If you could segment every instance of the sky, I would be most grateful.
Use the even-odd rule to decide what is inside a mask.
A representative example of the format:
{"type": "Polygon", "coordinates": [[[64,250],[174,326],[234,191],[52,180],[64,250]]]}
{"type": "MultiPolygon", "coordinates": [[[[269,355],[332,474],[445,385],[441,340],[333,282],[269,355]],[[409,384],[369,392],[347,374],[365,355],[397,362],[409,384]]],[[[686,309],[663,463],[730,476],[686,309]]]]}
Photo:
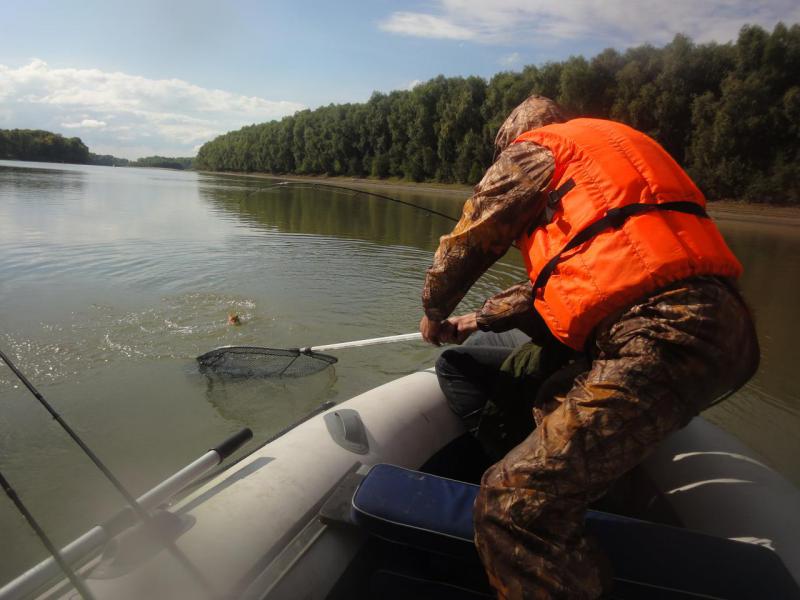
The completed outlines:
{"type": "Polygon", "coordinates": [[[491,77],[495,73],[579,55],[589,57],[610,46],[620,50],[644,43],[663,45],[682,32],[699,42],[734,40],[743,24],[757,24],[771,30],[777,22],[800,23],[800,3],[796,0],[491,0],[347,0],[310,2],[306,0],[101,0],[1,0],[0,5],[0,128],[37,128],[80,137],[94,153],[133,158],[151,155],[192,156],[203,142],[244,125],[278,119],[302,109],[337,103],[366,101],[374,91],[404,90],[438,75],[491,77]]]}

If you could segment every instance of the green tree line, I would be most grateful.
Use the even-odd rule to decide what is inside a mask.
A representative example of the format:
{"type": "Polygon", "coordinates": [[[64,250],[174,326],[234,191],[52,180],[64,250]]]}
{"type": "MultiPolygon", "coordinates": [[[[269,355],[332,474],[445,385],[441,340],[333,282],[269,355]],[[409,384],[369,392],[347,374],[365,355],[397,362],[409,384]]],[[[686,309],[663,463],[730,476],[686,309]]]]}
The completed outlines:
{"type": "Polygon", "coordinates": [[[89,151],[86,145],[77,137],[67,138],[59,134],[41,130],[20,129],[4,130],[0,129],[0,159],[11,159],[50,162],[86,163],[89,159],[89,151]]]}
{"type": "Polygon", "coordinates": [[[136,161],[131,161],[129,166],[138,167],[146,167],[163,168],[183,170],[191,169],[194,161],[194,157],[165,157],[156,155],[137,159],[136,161]]]}
{"type": "Polygon", "coordinates": [[[488,81],[478,77],[438,77],[406,91],[373,94],[367,103],[340,104],[302,111],[278,121],[248,126],[219,137],[201,147],[195,162],[195,168],[220,171],[265,172],[279,174],[363,176],[474,184],[492,161],[494,133],[510,111],[530,93],[539,93],[556,100],[573,115],[611,118],[628,124],[656,138],[689,172],[710,198],[734,198],[787,203],[800,201],[800,25],[778,24],[771,33],[757,26],[744,26],[735,42],[724,44],[696,44],[681,34],[661,49],[646,44],[620,52],[610,48],[590,59],[576,57],[495,75],[488,81]]]}
{"type": "Polygon", "coordinates": [[[99,155],[90,153],[89,164],[108,166],[141,167],[166,168],[170,169],[187,170],[192,168],[194,159],[193,157],[166,157],[157,155],[131,160],[116,157],[112,155],[99,155]]]}
{"type": "Polygon", "coordinates": [[[108,155],[99,155],[91,152],[79,137],[66,138],[60,134],[42,130],[20,129],[0,130],[0,159],[101,165],[108,166],[152,167],[178,169],[192,169],[194,157],[174,157],[152,156],[131,160],[108,155]]]}

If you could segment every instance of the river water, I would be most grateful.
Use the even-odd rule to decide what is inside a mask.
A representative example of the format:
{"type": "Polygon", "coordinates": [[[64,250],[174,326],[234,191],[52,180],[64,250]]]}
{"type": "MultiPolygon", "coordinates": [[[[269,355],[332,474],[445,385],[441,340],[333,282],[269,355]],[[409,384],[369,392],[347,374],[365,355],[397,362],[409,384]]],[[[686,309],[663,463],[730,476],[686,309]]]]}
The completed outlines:
{"type": "MultiPolygon", "coordinates": [[[[329,400],[337,401],[433,363],[437,350],[417,342],[339,351],[339,364],[311,377],[291,380],[222,380],[198,374],[193,357],[219,345],[238,344],[294,347],[360,339],[415,331],[420,315],[419,293],[438,238],[453,225],[445,218],[369,196],[303,186],[276,186],[270,180],[167,171],[0,161],[0,346],[123,481],[139,494],[242,427],[252,427],[256,441],[276,432],[329,400]],[[239,328],[226,324],[229,311],[242,316],[239,328]]],[[[800,385],[792,356],[800,331],[800,228],[722,218],[720,228],[747,269],[741,284],[757,313],[763,358],[759,374],[733,398],[705,415],[741,438],[790,480],[800,484],[800,385]]],[[[121,499],[6,367],[0,366],[0,468],[56,543],[61,546],[121,506],[121,499]]],[[[47,554],[4,495],[0,505],[0,585],[47,554]]],[[[511,257],[482,278],[461,305],[464,310],[476,308],[485,296],[525,276],[519,261],[511,257]]],[[[452,193],[379,191],[457,217],[461,199],[452,193]]]]}

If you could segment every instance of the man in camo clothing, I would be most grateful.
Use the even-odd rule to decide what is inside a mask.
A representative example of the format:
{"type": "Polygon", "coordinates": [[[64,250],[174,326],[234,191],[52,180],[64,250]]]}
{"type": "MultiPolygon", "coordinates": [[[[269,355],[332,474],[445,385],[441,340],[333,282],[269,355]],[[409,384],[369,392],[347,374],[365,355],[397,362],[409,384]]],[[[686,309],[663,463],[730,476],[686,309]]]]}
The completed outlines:
{"type": "MultiPolygon", "coordinates": [[[[604,591],[596,552],[581,531],[588,504],[602,496],[615,480],[641,462],[663,438],[682,427],[709,404],[744,385],[758,367],[759,351],[751,316],[730,276],[702,272],[647,291],[636,300],[602,317],[580,349],[586,366],[563,391],[546,398],[538,397],[534,411],[538,428],[484,474],[474,512],[477,547],[490,581],[501,599],[598,598],[604,591]]],[[[543,144],[519,140],[520,135],[542,127],[569,121],[563,111],[549,99],[534,95],[513,110],[496,137],[496,160],[465,204],[462,217],[451,233],[442,237],[422,293],[424,313],[419,329],[430,343],[460,343],[477,330],[500,332],[519,327],[537,342],[549,334],[544,321],[534,308],[535,286],[528,280],[487,300],[478,312],[450,318],[450,314],[476,280],[516,242],[554,219],[547,203],[557,166],[553,151],[543,144]]]]}

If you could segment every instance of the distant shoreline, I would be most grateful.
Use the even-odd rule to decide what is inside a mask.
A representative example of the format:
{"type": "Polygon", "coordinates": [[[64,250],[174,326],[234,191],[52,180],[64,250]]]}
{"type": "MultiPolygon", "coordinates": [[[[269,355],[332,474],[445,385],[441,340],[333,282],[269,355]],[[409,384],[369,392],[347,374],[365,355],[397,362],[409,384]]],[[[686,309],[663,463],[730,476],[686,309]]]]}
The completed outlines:
{"type": "Polygon", "coordinates": [[[715,218],[723,220],[780,225],[800,228],[800,206],[788,206],[729,200],[720,200],[708,202],[708,212],[715,218]]]}
{"type": "MultiPolygon", "coordinates": [[[[197,171],[202,174],[261,178],[313,183],[323,183],[331,185],[356,186],[394,190],[416,191],[454,196],[463,201],[471,195],[473,187],[461,184],[445,184],[426,182],[417,183],[404,180],[357,178],[341,176],[320,176],[278,175],[266,173],[250,173],[215,171],[197,171]]],[[[800,227],[800,206],[789,206],[733,200],[718,200],[707,203],[709,212],[715,219],[800,227]]]]}
{"type": "Polygon", "coordinates": [[[93,162],[75,162],[35,159],[11,158],[4,158],[0,157],[0,161],[30,163],[53,165],[66,165],[81,166],[138,169],[145,168],[167,170],[181,172],[191,172],[193,169],[179,167],[165,166],[154,166],[142,164],[136,164],[139,159],[133,160],[128,160],[128,164],[109,164],[93,162]]]}

